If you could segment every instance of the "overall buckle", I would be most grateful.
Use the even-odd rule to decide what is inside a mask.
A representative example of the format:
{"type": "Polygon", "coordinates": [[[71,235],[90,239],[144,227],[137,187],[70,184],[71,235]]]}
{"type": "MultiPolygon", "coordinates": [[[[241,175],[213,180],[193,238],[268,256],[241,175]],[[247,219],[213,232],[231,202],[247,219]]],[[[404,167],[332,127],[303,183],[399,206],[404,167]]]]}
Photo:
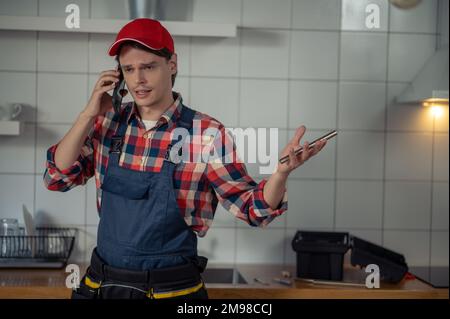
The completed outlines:
{"type": "Polygon", "coordinates": [[[109,153],[121,153],[121,151],[123,144],[123,137],[121,136],[113,136],[112,138],[111,145],[109,151],[109,153]]]}

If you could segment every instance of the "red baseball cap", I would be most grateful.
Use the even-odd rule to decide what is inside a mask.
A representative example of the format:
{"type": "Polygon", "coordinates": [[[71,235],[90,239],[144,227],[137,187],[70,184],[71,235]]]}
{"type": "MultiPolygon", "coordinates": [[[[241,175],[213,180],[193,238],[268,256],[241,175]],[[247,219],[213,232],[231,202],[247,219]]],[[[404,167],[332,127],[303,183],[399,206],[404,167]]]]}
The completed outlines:
{"type": "Polygon", "coordinates": [[[115,41],[108,50],[109,56],[116,56],[121,43],[128,41],[134,41],[154,50],[159,50],[165,48],[169,50],[173,55],[174,51],[174,42],[172,37],[165,27],[163,27],[159,21],[147,18],[138,18],[126,24],[118,33],[115,41]]]}

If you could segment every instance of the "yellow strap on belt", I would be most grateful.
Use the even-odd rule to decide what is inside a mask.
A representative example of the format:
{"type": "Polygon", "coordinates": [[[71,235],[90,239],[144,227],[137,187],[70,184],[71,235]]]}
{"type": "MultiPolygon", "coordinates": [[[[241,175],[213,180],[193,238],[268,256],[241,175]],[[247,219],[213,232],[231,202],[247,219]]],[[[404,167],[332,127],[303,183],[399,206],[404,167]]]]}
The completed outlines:
{"type": "Polygon", "coordinates": [[[153,292],[149,295],[153,296],[153,298],[158,299],[175,297],[189,294],[197,291],[203,287],[203,282],[202,282],[197,285],[196,286],[180,290],[167,292],[153,292]]]}
{"type": "Polygon", "coordinates": [[[85,278],[85,284],[89,287],[94,289],[98,289],[100,287],[100,283],[94,282],[87,276],[85,278]]]}

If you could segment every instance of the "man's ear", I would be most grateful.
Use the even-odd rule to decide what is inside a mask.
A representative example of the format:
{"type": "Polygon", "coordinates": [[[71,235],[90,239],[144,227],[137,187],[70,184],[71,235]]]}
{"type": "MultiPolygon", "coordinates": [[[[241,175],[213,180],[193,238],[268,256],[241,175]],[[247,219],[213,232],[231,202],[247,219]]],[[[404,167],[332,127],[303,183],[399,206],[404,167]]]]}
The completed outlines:
{"type": "Polygon", "coordinates": [[[174,52],[168,62],[169,66],[170,69],[172,74],[178,73],[176,72],[178,71],[177,69],[178,65],[177,60],[177,54],[175,53],[174,52]]]}

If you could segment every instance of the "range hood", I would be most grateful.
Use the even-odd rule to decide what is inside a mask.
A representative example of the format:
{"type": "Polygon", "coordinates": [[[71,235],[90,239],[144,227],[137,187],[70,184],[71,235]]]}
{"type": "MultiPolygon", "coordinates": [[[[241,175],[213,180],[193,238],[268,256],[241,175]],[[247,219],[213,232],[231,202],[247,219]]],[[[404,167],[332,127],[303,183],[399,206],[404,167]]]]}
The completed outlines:
{"type": "Polygon", "coordinates": [[[429,58],[412,81],[395,100],[399,103],[421,104],[426,105],[431,103],[444,104],[448,105],[449,93],[449,22],[449,2],[440,0],[438,3],[438,26],[436,44],[436,50],[433,55],[429,58]]]}
{"type": "Polygon", "coordinates": [[[423,103],[428,101],[443,102],[449,98],[449,47],[447,46],[436,51],[432,57],[428,60],[415,78],[396,99],[398,103],[423,103]]]}

